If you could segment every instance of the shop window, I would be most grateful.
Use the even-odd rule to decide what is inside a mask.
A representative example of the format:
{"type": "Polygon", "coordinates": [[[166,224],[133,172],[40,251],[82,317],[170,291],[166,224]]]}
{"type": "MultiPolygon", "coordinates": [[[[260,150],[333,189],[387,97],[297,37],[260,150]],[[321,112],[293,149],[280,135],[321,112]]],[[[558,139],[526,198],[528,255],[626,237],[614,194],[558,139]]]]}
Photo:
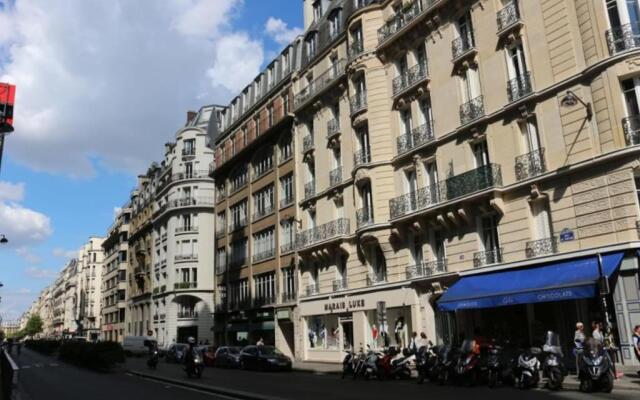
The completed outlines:
{"type": "Polygon", "coordinates": [[[315,316],[307,318],[308,330],[308,348],[311,350],[340,350],[341,330],[337,316],[333,315],[325,315],[323,316],[315,316]]]}

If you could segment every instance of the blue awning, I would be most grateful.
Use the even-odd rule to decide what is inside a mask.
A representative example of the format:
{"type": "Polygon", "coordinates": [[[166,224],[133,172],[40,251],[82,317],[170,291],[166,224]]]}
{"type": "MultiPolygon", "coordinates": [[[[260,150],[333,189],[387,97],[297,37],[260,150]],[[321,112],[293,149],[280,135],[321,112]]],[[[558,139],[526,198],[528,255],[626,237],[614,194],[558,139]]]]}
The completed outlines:
{"type": "MultiPolygon", "coordinates": [[[[599,276],[597,255],[590,257],[561,262],[530,268],[463,277],[448,289],[437,303],[440,310],[445,311],[452,311],[466,309],[488,308],[522,304],[578,299],[595,297],[597,293],[596,282],[599,276]]],[[[608,277],[614,274],[619,267],[624,254],[623,252],[602,255],[602,265],[603,273],[608,277]]]]}

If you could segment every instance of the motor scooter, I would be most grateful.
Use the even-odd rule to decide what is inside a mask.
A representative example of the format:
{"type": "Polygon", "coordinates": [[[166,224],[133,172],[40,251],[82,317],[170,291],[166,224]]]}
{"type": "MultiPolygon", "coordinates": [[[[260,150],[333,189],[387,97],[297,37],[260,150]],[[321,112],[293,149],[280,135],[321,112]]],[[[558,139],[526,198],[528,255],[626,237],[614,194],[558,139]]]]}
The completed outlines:
{"type": "Polygon", "coordinates": [[[563,355],[560,344],[559,334],[549,331],[545,335],[545,339],[542,351],[542,369],[543,375],[547,380],[547,387],[551,390],[557,390],[561,388],[564,378],[567,374],[567,370],[562,361],[563,355]]]}
{"type": "Polygon", "coordinates": [[[395,347],[390,347],[383,352],[383,356],[378,359],[377,374],[379,380],[390,379],[408,379],[411,375],[411,371],[409,367],[410,361],[415,357],[407,351],[401,352],[395,347]]]}
{"type": "Polygon", "coordinates": [[[461,345],[456,367],[456,380],[461,384],[465,386],[473,386],[478,382],[480,374],[480,356],[476,348],[476,342],[472,339],[465,339],[461,345]]]}
{"type": "Polygon", "coordinates": [[[585,343],[584,348],[579,360],[579,372],[578,376],[580,381],[580,390],[583,392],[590,392],[598,389],[609,394],[613,390],[614,384],[614,376],[610,358],[601,343],[593,338],[589,338],[585,343]]]}
{"type": "Polygon", "coordinates": [[[191,362],[187,362],[185,368],[188,378],[190,378],[194,376],[201,379],[204,368],[202,357],[200,353],[194,349],[192,352],[192,358],[191,362]]]}
{"type": "Polygon", "coordinates": [[[538,357],[542,351],[537,347],[532,347],[524,350],[514,361],[514,382],[516,387],[523,389],[527,389],[538,386],[539,378],[540,363],[538,357]]]}

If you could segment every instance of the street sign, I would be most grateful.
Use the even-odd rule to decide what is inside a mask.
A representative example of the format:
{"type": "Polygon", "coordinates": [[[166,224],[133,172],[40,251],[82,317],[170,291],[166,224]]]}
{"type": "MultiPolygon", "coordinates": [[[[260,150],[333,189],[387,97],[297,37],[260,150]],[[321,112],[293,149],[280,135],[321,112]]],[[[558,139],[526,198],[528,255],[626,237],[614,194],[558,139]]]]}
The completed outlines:
{"type": "Polygon", "coordinates": [[[562,230],[559,235],[560,241],[561,242],[571,241],[575,239],[574,232],[570,230],[567,228],[566,228],[562,230]]]}

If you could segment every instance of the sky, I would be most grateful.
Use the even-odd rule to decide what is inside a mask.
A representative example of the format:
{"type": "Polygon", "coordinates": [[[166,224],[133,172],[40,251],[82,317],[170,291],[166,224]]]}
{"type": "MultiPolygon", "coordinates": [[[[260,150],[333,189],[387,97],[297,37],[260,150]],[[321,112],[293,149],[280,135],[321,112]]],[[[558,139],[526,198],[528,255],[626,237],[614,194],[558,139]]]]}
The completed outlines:
{"type": "Polygon", "coordinates": [[[26,311],[42,289],[51,283],[65,264],[91,236],[103,236],[113,221],[114,210],[126,202],[139,174],[154,160],[161,160],[164,145],[186,121],[186,112],[208,104],[225,104],[256,76],[283,47],[300,33],[302,25],[302,1],[296,0],[0,0],[0,81],[17,85],[13,133],[6,138],[0,174],[0,234],[6,235],[10,242],[0,246],[0,317],[5,321],[15,320],[26,311]]]}

